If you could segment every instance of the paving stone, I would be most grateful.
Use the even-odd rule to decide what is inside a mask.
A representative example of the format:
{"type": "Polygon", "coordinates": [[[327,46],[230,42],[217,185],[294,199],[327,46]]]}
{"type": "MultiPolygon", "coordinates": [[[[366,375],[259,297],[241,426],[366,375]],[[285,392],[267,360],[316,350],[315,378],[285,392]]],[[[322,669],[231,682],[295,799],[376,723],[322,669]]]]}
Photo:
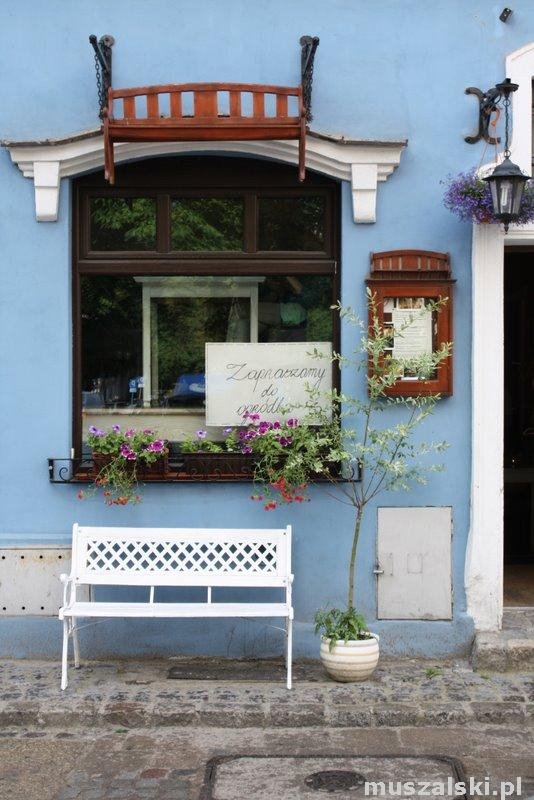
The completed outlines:
{"type": "Polygon", "coordinates": [[[472,704],[473,714],[478,721],[485,723],[506,723],[523,720],[527,709],[519,704],[511,703],[502,703],[474,702],[472,704]]]}

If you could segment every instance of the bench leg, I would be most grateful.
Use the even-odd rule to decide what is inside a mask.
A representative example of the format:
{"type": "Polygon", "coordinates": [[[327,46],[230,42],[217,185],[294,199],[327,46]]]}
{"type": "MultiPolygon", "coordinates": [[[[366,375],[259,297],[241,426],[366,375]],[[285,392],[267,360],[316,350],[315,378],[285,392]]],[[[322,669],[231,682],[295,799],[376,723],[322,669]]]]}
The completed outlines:
{"type": "Polygon", "coordinates": [[[287,688],[290,689],[292,688],[292,619],[287,619],[287,646],[286,657],[287,679],[287,688]]]}
{"type": "Polygon", "coordinates": [[[75,623],[74,619],[72,619],[71,628],[73,640],[74,660],[74,664],[77,670],[80,666],[80,660],[79,645],[77,629],[75,623]]]}
{"type": "Polygon", "coordinates": [[[63,638],[62,663],[61,690],[65,690],[68,684],[67,670],[68,668],[68,641],[69,635],[68,622],[65,618],[63,621],[63,638]]]}

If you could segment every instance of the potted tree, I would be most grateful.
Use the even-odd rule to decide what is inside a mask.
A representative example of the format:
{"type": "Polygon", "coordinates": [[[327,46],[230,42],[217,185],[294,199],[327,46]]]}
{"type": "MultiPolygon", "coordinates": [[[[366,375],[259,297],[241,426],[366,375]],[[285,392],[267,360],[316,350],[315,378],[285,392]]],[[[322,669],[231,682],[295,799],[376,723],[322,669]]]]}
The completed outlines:
{"type": "MultiPolygon", "coordinates": [[[[337,423],[341,432],[339,447],[331,450],[329,457],[338,463],[344,475],[359,480],[332,481],[330,495],[353,508],[353,531],[348,563],[348,576],[345,608],[322,608],[315,615],[316,633],[321,633],[321,659],[328,673],[336,680],[345,682],[365,679],[371,675],[379,659],[379,636],[369,631],[364,618],[355,607],[355,579],[358,543],[367,508],[379,494],[396,489],[408,490],[416,483],[426,483],[426,473],[442,469],[442,465],[426,461],[429,455],[442,451],[447,447],[446,441],[422,442],[414,440],[415,431],[431,413],[439,395],[389,396],[386,392],[408,371],[422,380],[428,379],[443,360],[450,356],[451,344],[447,342],[437,351],[409,359],[394,359],[391,348],[391,328],[381,327],[375,297],[368,289],[369,325],[364,325],[351,309],[336,305],[342,319],[365,330],[358,347],[351,358],[335,354],[334,361],[343,369],[355,369],[366,376],[367,392],[365,397],[351,396],[333,391],[332,401],[337,411],[337,423]],[[394,409],[394,423],[387,426],[382,423],[385,409],[394,409]]],[[[395,336],[403,336],[419,313],[415,312],[400,329],[395,329],[395,336]]],[[[439,313],[442,302],[428,304],[419,314],[429,310],[439,313]]]]}

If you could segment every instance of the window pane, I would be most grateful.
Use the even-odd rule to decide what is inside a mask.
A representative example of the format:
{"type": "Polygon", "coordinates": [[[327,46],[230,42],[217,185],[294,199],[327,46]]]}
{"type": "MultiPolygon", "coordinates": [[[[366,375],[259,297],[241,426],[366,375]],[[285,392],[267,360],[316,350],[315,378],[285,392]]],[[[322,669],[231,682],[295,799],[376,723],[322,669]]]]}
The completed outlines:
{"type": "Polygon", "coordinates": [[[243,251],[243,234],[244,200],[240,198],[177,198],[171,201],[171,249],[183,251],[243,251]]]}
{"type": "MultiPolygon", "coordinates": [[[[168,440],[177,442],[205,427],[205,343],[210,342],[332,342],[332,278],[328,276],[277,276],[203,277],[139,277],[81,276],[82,350],[82,423],[84,440],[90,425],[108,429],[114,424],[129,427],[154,429],[168,440]],[[143,319],[143,294],[145,298],[145,314],[143,319]]],[[[208,429],[209,438],[222,439],[221,428],[208,429]]]]}
{"type": "Polygon", "coordinates": [[[322,196],[306,197],[259,198],[259,251],[325,251],[326,211],[326,199],[322,196]]]}
{"type": "Polygon", "coordinates": [[[153,198],[100,197],[90,199],[90,222],[91,228],[90,249],[97,251],[143,251],[156,249],[156,204],[153,198]]]}

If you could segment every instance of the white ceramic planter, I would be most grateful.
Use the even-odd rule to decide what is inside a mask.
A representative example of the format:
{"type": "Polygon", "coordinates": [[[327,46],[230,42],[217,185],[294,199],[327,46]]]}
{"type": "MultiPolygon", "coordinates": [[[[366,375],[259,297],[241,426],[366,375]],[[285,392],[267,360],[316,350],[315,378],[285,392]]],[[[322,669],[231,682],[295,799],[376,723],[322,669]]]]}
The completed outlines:
{"type": "Polygon", "coordinates": [[[331,652],[329,648],[329,640],[323,637],[321,641],[320,654],[323,665],[330,676],[335,680],[341,682],[348,682],[364,680],[370,677],[377,665],[379,657],[379,636],[371,633],[372,638],[363,640],[350,640],[346,642],[342,640],[337,641],[331,652]]]}

